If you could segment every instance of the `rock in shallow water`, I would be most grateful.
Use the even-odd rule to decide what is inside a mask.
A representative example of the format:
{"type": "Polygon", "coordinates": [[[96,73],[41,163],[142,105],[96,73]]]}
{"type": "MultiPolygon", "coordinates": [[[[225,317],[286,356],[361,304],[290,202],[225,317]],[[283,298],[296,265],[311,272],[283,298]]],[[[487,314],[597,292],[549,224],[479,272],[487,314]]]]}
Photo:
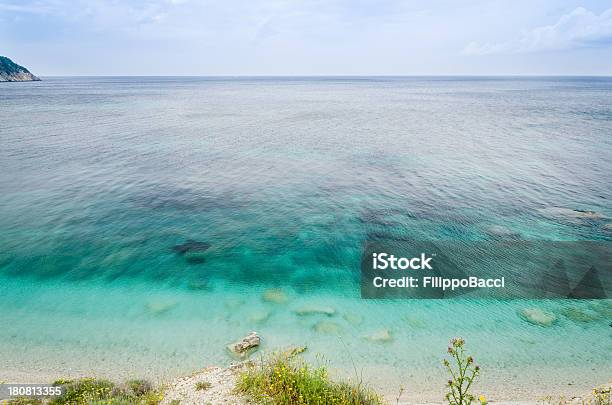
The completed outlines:
{"type": "Polygon", "coordinates": [[[197,279],[189,281],[188,286],[189,290],[199,291],[203,291],[212,290],[212,285],[209,280],[205,279],[197,279]]]}
{"type": "Polygon", "coordinates": [[[569,308],[564,308],[561,312],[562,315],[571,320],[577,322],[586,323],[594,321],[601,319],[601,317],[597,314],[592,312],[588,312],[577,308],[567,307],[569,308]]]}
{"type": "Polygon", "coordinates": [[[211,245],[209,243],[192,240],[188,240],[181,244],[176,245],[171,249],[175,252],[179,254],[185,254],[189,252],[203,252],[209,249],[211,245]]]}
{"type": "Polygon", "coordinates": [[[186,259],[187,263],[196,265],[197,264],[202,264],[206,262],[206,258],[201,255],[186,255],[186,259]]]}
{"type": "Polygon", "coordinates": [[[231,344],[227,346],[227,348],[231,354],[240,359],[244,359],[254,352],[259,347],[261,339],[260,338],[255,331],[249,332],[249,334],[239,341],[231,344]]]}
{"type": "Polygon", "coordinates": [[[506,227],[499,225],[494,225],[490,226],[486,229],[487,233],[493,236],[502,237],[519,237],[520,235],[519,233],[512,230],[506,227]]]}
{"type": "Polygon", "coordinates": [[[258,311],[251,313],[248,317],[248,321],[252,323],[262,323],[266,322],[269,318],[271,314],[271,312],[266,310],[260,310],[262,311],[258,311]]]}
{"type": "Polygon", "coordinates": [[[375,332],[369,335],[364,336],[365,339],[374,342],[382,343],[391,342],[393,339],[390,330],[385,328],[375,332]]]}
{"type": "Polygon", "coordinates": [[[557,319],[555,315],[549,312],[542,310],[538,308],[527,308],[519,311],[519,316],[524,320],[535,325],[548,327],[552,325],[557,319]]]}
{"type": "Polygon", "coordinates": [[[304,306],[299,308],[294,311],[297,315],[301,316],[316,315],[321,315],[332,316],[337,312],[333,307],[325,306],[313,306],[307,305],[309,306],[304,306]]]}
{"type": "Polygon", "coordinates": [[[337,323],[329,321],[320,321],[313,326],[314,330],[319,333],[333,334],[337,334],[341,332],[341,327],[337,323]]]}
{"type": "Polygon", "coordinates": [[[226,307],[231,310],[234,310],[240,307],[245,304],[245,300],[239,297],[230,297],[226,299],[225,303],[225,307],[226,307]]]}
{"type": "Polygon", "coordinates": [[[603,317],[608,318],[612,318],[612,301],[608,300],[600,300],[589,303],[589,308],[601,315],[603,317]]]}
{"type": "Polygon", "coordinates": [[[417,328],[425,328],[426,326],[426,322],[421,318],[411,315],[406,315],[404,318],[407,322],[410,327],[417,328]]]}
{"type": "Polygon", "coordinates": [[[169,301],[163,300],[152,300],[154,301],[149,301],[146,305],[147,310],[156,315],[161,315],[167,313],[178,305],[177,301],[167,300],[169,301]]]}
{"type": "Polygon", "coordinates": [[[599,220],[605,218],[602,214],[597,212],[586,210],[573,209],[560,207],[548,207],[538,210],[541,214],[547,217],[558,218],[576,219],[587,220],[599,220]]]}
{"type": "Polygon", "coordinates": [[[347,313],[343,315],[344,319],[351,324],[356,326],[361,324],[363,321],[363,316],[359,314],[351,313],[347,313]]]}
{"type": "Polygon", "coordinates": [[[279,289],[267,289],[262,296],[262,299],[267,302],[278,304],[283,304],[287,302],[288,298],[286,294],[283,290],[279,289]]]}

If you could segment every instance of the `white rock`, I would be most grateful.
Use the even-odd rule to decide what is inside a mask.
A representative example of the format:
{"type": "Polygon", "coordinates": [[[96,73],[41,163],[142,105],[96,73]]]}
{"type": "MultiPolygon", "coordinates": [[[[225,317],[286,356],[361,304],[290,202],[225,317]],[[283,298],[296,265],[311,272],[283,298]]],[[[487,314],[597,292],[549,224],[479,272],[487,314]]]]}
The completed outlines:
{"type": "Polygon", "coordinates": [[[253,331],[239,341],[231,344],[227,346],[228,350],[235,356],[240,359],[247,358],[260,344],[261,338],[253,331]]]}
{"type": "Polygon", "coordinates": [[[535,325],[543,326],[547,327],[552,325],[558,318],[552,313],[542,310],[538,308],[527,308],[519,311],[519,316],[526,321],[535,325]]]}

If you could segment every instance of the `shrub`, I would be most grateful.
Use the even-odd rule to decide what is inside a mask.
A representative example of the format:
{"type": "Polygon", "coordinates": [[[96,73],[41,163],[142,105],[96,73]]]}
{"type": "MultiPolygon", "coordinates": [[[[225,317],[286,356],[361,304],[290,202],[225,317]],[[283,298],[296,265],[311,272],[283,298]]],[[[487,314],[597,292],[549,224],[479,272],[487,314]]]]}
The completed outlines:
{"type": "Polygon", "coordinates": [[[290,405],[299,404],[309,404],[324,405],[328,404],[347,405],[380,405],[386,402],[376,393],[360,383],[336,382],[331,380],[325,367],[311,367],[296,357],[283,354],[277,354],[257,364],[251,364],[247,369],[239,375],[236,390],[250,396],[257,402],[268,404],[290,405]]]}
{"type": "Polygon", "coordinates": [[[593,389],[592,398],[588,399],[588,404],[599,405],[609,405],[612,401],[612,395],[611,393],[612,389],[612,385],[610,385],[606,387],[606,386],[593,389]]]}
{"type": "Polygon", "coordinates": [[[50,401],[50,404],[55,405],[76,405],[85,404],[100,400],[109,399],[115,386],[112,382],[105,380],[97,380],[93,378],[82,378],[82,379],[71,381],[65,384],[56,384],[63,386],[66,392],[61,396],[50,401]]]}
{"type": "Polygon", "coordinates": [[[137,379],[133,380],[126,381],[126,384],[135,396],[142,396],[152,391],[153,387],[149,381],[141,379],[137,379]]]}
{"type": "Polygon", "coordinates": [[[99,380],[92,378],[84,378],[76,380],[58,380],[53,384],[63,386],[65,390],[64,395],[50,400],[48,405],[121,405],[125,404],[154,405],[159,404],[164,397],[160,392],[154,391],[150,383],[144,380],[130,380],[124,386],[128,388],[122,388],[107,380],[99,380]]]}

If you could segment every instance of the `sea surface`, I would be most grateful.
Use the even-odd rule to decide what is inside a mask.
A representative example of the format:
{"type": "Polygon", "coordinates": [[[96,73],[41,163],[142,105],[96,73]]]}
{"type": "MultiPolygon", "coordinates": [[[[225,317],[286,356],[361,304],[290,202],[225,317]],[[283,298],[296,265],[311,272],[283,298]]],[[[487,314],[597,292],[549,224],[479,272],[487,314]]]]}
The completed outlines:
{"type": "Polygon", "coordinates": [[[335,373],[348,378],[362,378],[391,396],[403,383],[409,396],[441,401],[446,379],[441,363],[450,338],[461,335],[483,372],[477,390],[498,399],[531,399],[549,394],[581,392],[612,379],[612,301],[577,300],[493,300],[473,297],[457,300],[361,300],[359,287],[362,247],[372,234],[431,241],[484,242],[509,237],[532,241],[612,241],[612,78],[533,78],[377,77],[317,78],[55,77],[29,83],[1,83],[0,87],[0,381],[45,382],[58,377],[90,375],[118,378],[143,376],[160,382],[211,365],[228,365],[232,360],[225,347],[254,329],[263,337],[261,354],[293,345],[308,345],[307,360],[328,363],[335,373]],[[533,308],[553,314],[555,321],[547,327],[526,321],[520,311],[533,308]],[[322,307],[333,314],[298,315],[304,307],[322,307]],[[200,248],[182,252],[187,241],[200,248]]]}

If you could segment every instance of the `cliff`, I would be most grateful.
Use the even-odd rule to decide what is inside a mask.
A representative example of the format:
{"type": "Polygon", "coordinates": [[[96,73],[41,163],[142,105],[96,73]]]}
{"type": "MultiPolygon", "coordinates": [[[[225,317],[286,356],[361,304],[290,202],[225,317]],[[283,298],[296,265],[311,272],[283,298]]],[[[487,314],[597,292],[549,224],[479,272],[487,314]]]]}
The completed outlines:
{"type": "Polygon", "coordinates": [[[40,79],[32,74],[26,68],[14,63],[13,61],[6,57],[0,55],[0,82],[27,81],[39,81],[40,79]]]}

